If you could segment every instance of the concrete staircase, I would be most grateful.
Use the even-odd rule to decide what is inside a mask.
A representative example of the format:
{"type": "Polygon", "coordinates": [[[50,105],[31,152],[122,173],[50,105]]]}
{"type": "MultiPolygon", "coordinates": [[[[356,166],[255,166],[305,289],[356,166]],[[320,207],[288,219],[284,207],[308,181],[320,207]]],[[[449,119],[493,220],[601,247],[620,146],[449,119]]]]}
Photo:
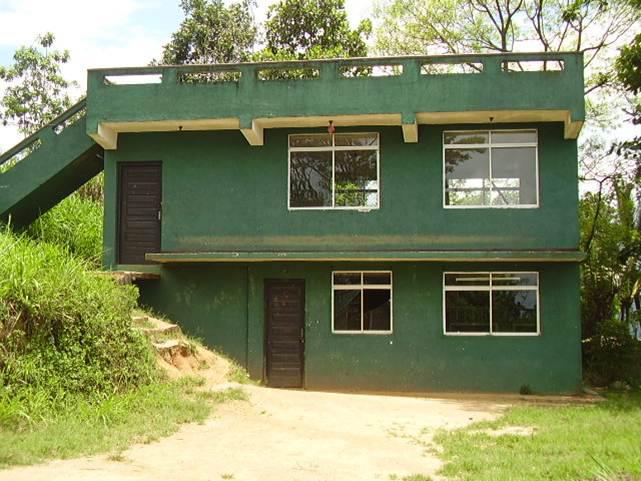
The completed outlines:
{"type": "Polygon", "coordinates": [[[40,215],[48,210],[76,190],[86,182],[103,170],[103,149],[86,135],[86,103],[83,99],[60,116],[12,148],[0,155],[0,222],[10,222],[12,227],[19,229],[28,225],[40,215]]]}
{"type": "Polygon", "coordinates": [[[202,368],[208,361],[203,354],[204,349],[189,341],[183,333],[179,326],[146,314],[139,314],[132,317],[134,327],[148,338],[159,359],[159,364],[172,376],[175,370],[182,372],[195,372],[202,368]]]}

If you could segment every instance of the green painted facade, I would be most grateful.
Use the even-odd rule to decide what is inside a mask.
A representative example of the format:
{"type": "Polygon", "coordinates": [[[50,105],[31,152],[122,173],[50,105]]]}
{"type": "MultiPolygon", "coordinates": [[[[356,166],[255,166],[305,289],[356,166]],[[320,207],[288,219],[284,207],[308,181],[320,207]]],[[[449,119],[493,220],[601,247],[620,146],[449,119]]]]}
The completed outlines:
{"type": "Polygon", "coordinates": [[[241,128],[250,128],[253,120],[318,116],[364,115],[398,115],[404,125],[420,121],[421,114],[468,112],[488,112],[487,118],[501,111],[536,112],[553,111],[565,112],[566,136],[575,138],[585,117],[583,94],[583,58],[581,54],[567,53],[507,53],[498,55],[462,55],[427,57],[391,57],[379,59],[352,59],[224,65],[100,69],[88,71],[88,112],[87,131],[90,136],[101,136],[99,124],[177,120],[237,119],[241,128]],[[563,71],[504,72],[505,61],[542,61],[563,61],[563,71]],[[422,74],[422,69],[436,63],[481,65],[481,73],[433,75],[422,74]],[[300,71],[301,67],[319,73],[317,78],[298,80],[260,80],[261,72],[300,71]],[[181,82],[181,77],[188,74],[227,73],[241,74],[237,81],[200,83],[181,82]],[[342,73],[345,69],[366,68],[374,66],[396,66],[398,75],[345,77],[342,73]],[[138,76],[142,84],[115,85],[114,81],[129,76],[138,76]]]}
{"type": "Polygon", "coordinates": [[[540,271],[541,335],[524,337],[448,336],[443,334],[442,289],[442,272],[452,267],[439,263],[374,264],[370,263],[274,263],[227,265],[213,264],[162,268],[161,281],[145,281],[141,285],[142,300],[181,322],[184,328],[247,366],[253,379],[262,379],[264,366],[264,308],[263,287],[265,278],[304,279],[306,291],[305,350],[305,388],[312,389],[423,391],[498,391],[517,392],[524,383],[539,393],[576,392],[581,385],[581,363],[579,309],[579,269],[577,264],[467,264],[456,267],[471,270],[502,269],[527,269],[540,271]],[[388,335],[360,334],[331,334],[331,272],[335,269],[389,269],[393,271],[393,333],[388,335]]]}
{"type": "Polygon", "coordinates": [[[316,253],[319,258],[312,262],[236,262],[216,263],[216,257],[189,265],[168,263],[156,267],[162,279],[140,282],[142,301],[179,322],[187,330],[246,365],[254,379],[264,379],[264,280],[274,278],[304,279],[306,288],[305,351],[305,385],[307,389],[515,391],[525,383],[537,392],[574,392],[581,384],[576,141],[564,140],[562,123],[502,125],[498,128],[537,128],[539,136],[539,208],[527,209],[446,209],[442,207],[443,177],[442,130],[490,127],[485,125],[421,126],[418,144],[405,144],[399,127],[359,127],[341,131],[375,131],[380,133],[381,208],[368,212],[346,211],[290,211],[287,207],[287,134],[316,129],[280,129],[267,131],[264,147],[250,147],[239,132],[192,132],[121,134],[118,151],[107,151],[106,170],[105,248],[107,264],[115,268],[116,210],[116,163],[159,159],[163,164],[163,210],[162,251],[180,258],[224,250],[229,262],[235,253],[316,253]],[[467,270],[535,270],[540,272],[541,336],[446,336],[443,332],[442,271],[467,270]],[[389,269],[393,271],[393,334],[386,335],[331,333],[331,271],[337,269],[389,269]],[[480,257],[478,263],[452,262],[382,261],[322,262],[338,252],[375,253],[382,257],[391,250],[405,253],[419,251],[504,253],[503,263],[480,257]],[[511,262],[510,257],[527,251],[555,262],[511,262]],[[553,258],[553,251],[566,257],[553,258]]]}
{"type": "MultiPolygon", "coordinates": [[[[114,265],[116,212],[115,175],[117,162],[155,160],[163,161],[163,206],[162,251],[278,251],[407,250],[416,249],[439,250],[578,250],[578,194],[576,141],[563,140],[562,124],[531,124],[518,127],[537,128],[539,133],[540,208],[531,209],[443,209],[442,130],[487,127],[466,125],[440,126],[420,126],[418,144],[405,144],[399,127],[346,128],[342,131],[366,130],[380,132],[380,159],[381,208],[370,212],[309,210],[289,212],[287,195],[288,135],[295,130],[276,129],[267,132],[264,147],[250,147],[239,132],[191,132],[122,134],[117,151],[106,151],[105,244],[108,265],[114,265]]],[[[517,125],[500,125],[508,129],[517,125]]],[[[296,130],[308,132],[315,129],[296,130]]]]}

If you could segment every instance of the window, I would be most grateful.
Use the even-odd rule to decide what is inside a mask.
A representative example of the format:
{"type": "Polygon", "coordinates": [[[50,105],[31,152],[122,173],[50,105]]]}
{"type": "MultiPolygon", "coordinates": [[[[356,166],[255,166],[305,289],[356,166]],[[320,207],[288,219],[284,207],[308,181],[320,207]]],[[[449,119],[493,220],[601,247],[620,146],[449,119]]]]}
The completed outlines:
{"type": "Polygon", "coordinates": [[[538,272],[445,272],[444,277],[444,329],[446,334],[475,335],[536,335],[540,334],[539,321],[539,310],[538,272]]]}
{"type": "Polygon", "coordinates": [[[537,130],[497,130],[495,131],[446,131],[443,135],[444,177],[444,206],[449,207],[487,207],[494,208],[517,207],[538,207],[537,130]]]}
{"type": "Polygon", "coordinates": [[[379,207],[379,138],[377,133],[352,133],[350,134],[298,134],[289,136],[289,209],[370,209],[379,207]]]}
{"type": "Polygon", "coordinates": [[[367,271],[363,272],[345,271],[332,272],[332,333],[392,333],[392,273],[388,271],[367,271]]]}

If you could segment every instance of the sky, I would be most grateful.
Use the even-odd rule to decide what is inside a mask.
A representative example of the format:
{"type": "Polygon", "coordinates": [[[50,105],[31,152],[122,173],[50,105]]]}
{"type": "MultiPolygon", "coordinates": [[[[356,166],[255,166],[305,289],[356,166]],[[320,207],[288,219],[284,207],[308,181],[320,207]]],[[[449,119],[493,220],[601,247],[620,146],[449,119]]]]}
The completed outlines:
{"type": "MultiPolygon", "coordinates": [[[[184,18],[177,0],[0,0],[0,65],[6,66],[11,64],[13,54],[18,47],[32,44],[38,35],[50,31],[56,36],[54,48],[70,50],[71,60],[64,66],[63,74],[67,79],[77,82],[78,86],[73,93],[75,99],[84,92],[86,84],[86,70],[90,68],[138,66],[146,65],[154,58],[158,58],[164,45],[184,18]]],[[[365,0],[346,0],[346,7],[351,24],[355,25],[363,18],[370,16],[372,2],[365,0]]],[[[0,126],[0,152],[9,148],[21,139],[13,126],[0,126]]],[[[265,18],[268,6],[277,0],[258,0],[254,14],[259,23],[265,18]]]]}

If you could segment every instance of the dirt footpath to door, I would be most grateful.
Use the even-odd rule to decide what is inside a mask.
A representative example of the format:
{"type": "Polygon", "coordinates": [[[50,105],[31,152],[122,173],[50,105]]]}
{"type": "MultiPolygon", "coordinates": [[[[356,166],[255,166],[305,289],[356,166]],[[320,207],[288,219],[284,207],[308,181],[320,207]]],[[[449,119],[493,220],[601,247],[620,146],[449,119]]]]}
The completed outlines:
{"type": "Polygon", "coordinates": [[[366,481],[398,479],[414,474],[421,474],[434,477],[441,464],[431,444],[432,433],[441,428],[455,429],[476,421],[494,419],[508,405],[487,399],[466,399],[460,400],[331,393],[272,389],[245,385],[250,402],[237,401],[220,406],[203,425],[187,425],[171,436],[153,444],[134,446],[123,452],[121,460],[113,461],[104,456],[50,462],[42,465],[0,471],[0,480],[23,481],[211,481],[224,480],[247,481],[366,481]]]}

